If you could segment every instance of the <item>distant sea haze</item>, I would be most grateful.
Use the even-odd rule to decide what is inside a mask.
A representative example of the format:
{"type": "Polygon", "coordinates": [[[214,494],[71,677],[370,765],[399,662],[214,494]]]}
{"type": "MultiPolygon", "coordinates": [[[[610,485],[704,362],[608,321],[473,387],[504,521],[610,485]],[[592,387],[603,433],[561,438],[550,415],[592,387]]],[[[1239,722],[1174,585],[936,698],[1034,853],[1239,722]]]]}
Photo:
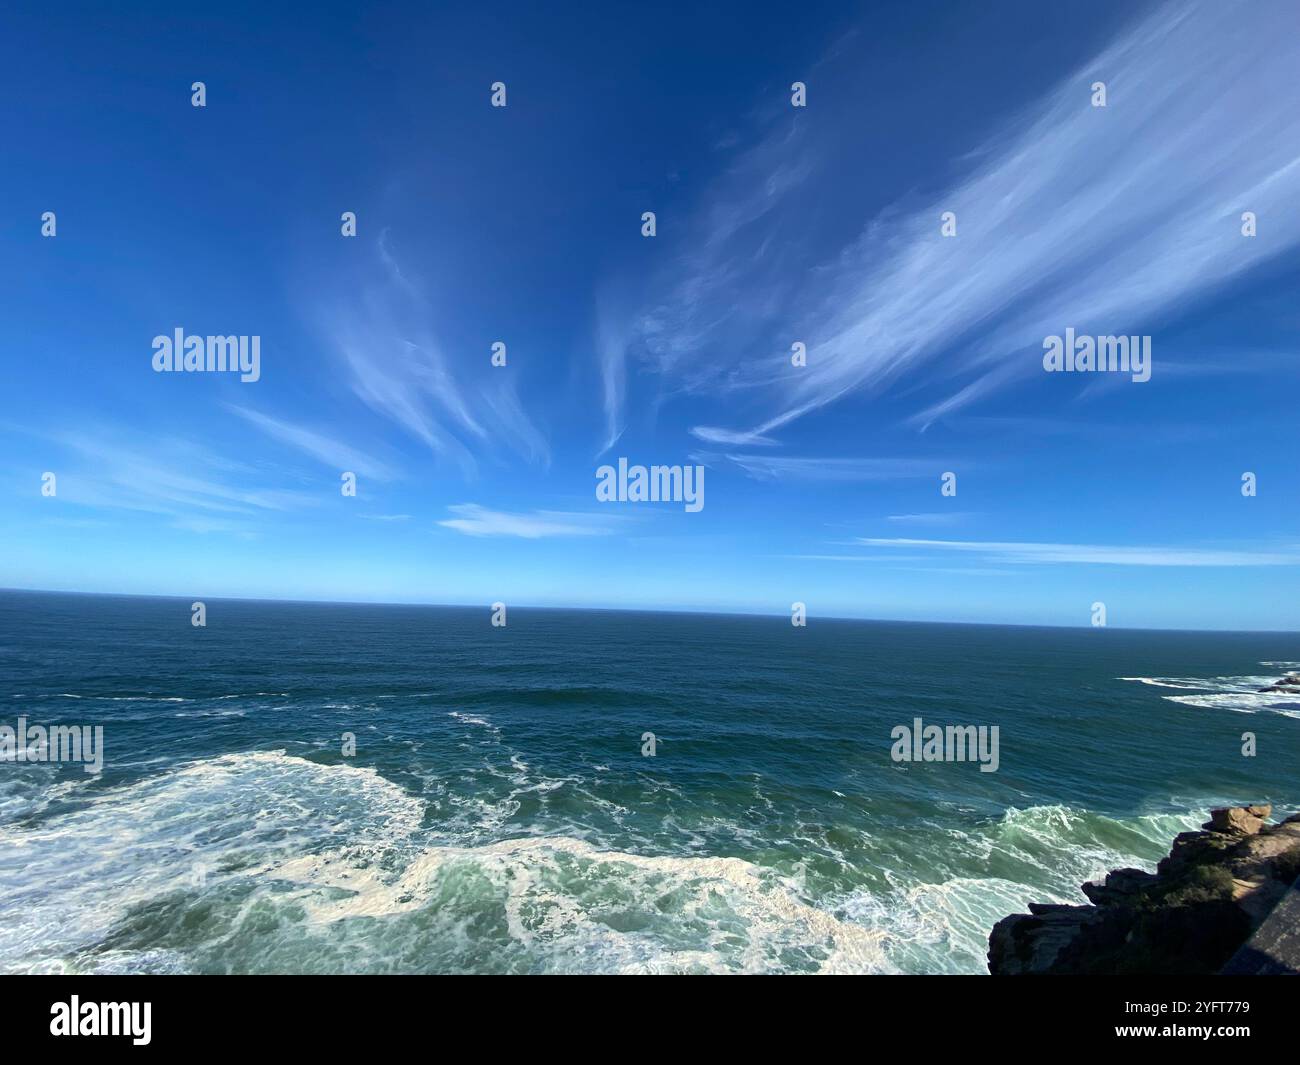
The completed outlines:
{"type": "Polygon", "coordinates": [[[1032,902],[1083,902],[1078,884],[1119,866],[1149,868],[1214,805],[1266,800],[1285,813],[1300,804],[1293,757],[1300,741],[1300,695],[1259,691],[1300,664],[1300,638],[1293,634],[1160,632],[810,620],[804,629],[783,618],[515,609],[495,628],[484,609],[207,600],[206,627],[191,626],[190,600],[0,592],[0,721],[102,727],[102,771],[62,761],[0,760],[0,970],[26,972],[982,972],[992,923],[1032,902]],[[998,762],[891,758],[891,731],[929,726],[998,729],[998,762]],[[1244,732],[1255,735],[1255,756],[1242,755],[1244,732]]]}

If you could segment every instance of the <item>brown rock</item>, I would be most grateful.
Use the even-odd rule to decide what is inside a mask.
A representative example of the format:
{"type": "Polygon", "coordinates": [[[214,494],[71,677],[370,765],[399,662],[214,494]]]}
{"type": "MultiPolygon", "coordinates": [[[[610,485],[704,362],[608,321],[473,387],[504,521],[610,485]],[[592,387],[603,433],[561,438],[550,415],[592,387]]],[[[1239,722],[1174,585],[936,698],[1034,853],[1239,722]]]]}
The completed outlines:
{"type": "Polygon", "coordinates": [[[1287,885],[1277,880],[1262,878],[1249,880],[1233,879],[1232,884],[1232,899],[1250,919],[1253,927],[1258,925],[1268,914],[1288,890],[1287,885]]]}
{"type": "Polygon", "coordinates": [[[1231,849],[1226,865],[1234,879],[1252,881],[1270,879],[1289,884],[1300,875],[1300,822],[1288,821],[1278,825],[1268,826],[1260,833],[1244,838],[1231,849]]]}
{"type": "Polygon", "coordinates": [[[1211,810],[1211,819],[1202,826],[1204,830],[1225,834],[1252,835],[1258,832],[1264,825],[1263,818],[1251,811],[1267,809],[1271,812],[1271,807],[1230,807],[1211,810]]]}

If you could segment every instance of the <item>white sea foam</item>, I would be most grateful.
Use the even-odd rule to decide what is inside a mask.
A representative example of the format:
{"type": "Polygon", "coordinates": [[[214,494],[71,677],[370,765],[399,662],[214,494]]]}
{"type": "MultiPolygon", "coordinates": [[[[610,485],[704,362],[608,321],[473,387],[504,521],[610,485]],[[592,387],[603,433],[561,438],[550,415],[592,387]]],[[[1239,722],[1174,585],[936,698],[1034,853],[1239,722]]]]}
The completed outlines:
{"type": "Polygon", "coordinates": [[[275,873],[314,890],[298,899],[313,923],[328,925],[350,918],[384,919],[425,909],[459,880],[486,882],[488,904],[501,909],[510,937],[549,970],[601,970],[621,972],[781,971],[788,951],[804,954],[817,971],[882,971],[889,966],[880,948],[880,932],[843,920],[800,899],[783,878],[737,857],[648,856],[603,849],[587,841],[563,835],[502,841],[478,847],[435,847],[418,852],[395,879],[329,855],[308,857],[279,866],[275,873]],[[689,931],[698,949],[679,951],[662,936],[645,934],[658,923],[689,931]]]}
{"type": "Polygon", "coordinates": [[[1120,680],[1140,683],[1151,686],[1188,690],[1206,690],[1206,684],[1202,682],[1178,682],[1165,678],[1135,677],[1121,677],[1120,680]]]}
{"type": "Polygon", "coordinates": [[[240,698],[271,697],[288,697],[288,693],[278,692],[256,692],[244,694],[230,694],[214,697],[218,700],[224,700],[240,698]]]}
{"type": "Polygon", "coordinates": [[[1273,713],[1292,718],[1300,719],[1300,694],[1293,693],[1288,697],[1282,693],[1264,693],[1231,691],[1204,695],[1166,697],[1170,701],[1200,708],[1220,709],[1249,714],[1264,713],[1273,713]]]}
{"type": "Polygon", "coordinates": [[[71,790],[81,782],[75,780],[60,784],[53,783],[57,776],[57,767],[48,763],[6,764],[0,779],[0,824],[10,824],[33,815],[46,807],[50,802],[71,790]]]}
{"type": "MultiPolygon", "coordinates": [[[[105,940],[171,906],[235,889],[245,893],[232,921],[258,911],[257,935],[242,942],[248,968],[310,969],[328,956],[342,928],[362,919],[393,925],[408,920],[442,922],[428,956],[410,953],[421,941],[401,928],[376,933],[372,963],[412,969],[429,965],[456,940],[457,911],[476,910],[505,927],[504,955],[516,952],[538,968],[619,971],[778,971],[796,953],[822,972],[886,969],[878,933],[826,913],[798,896],[780,876],[737,857],[642,855],[606,849],[581,838],[558,836],[502,840],[478,846],[430,845],[420,830],[425,805],[370,770],[312,763],[277,752],[225,756],[192,764],[128,787],[106,790],[77,809],[25,830],[0,829],[0,910],[14,916],[0,928],[0,956],[6,969],[140,971],[152,963],[118,945],[105,954],[105,940]],[[209,871],[202,890],[191,879],[199,864],[209,871]]],[[[243,930],[228,927],[215,932],[222,944],[192,944],[198,954],[232,952],[243,930]]],[[[163,947],[149,945],[150,958],[168,970],[194,966],[163,947]]],[[[564,781],[526,781],[523,762],[515,761],[520,787],[547,790],[564,781]]]]}
{"type": "MultiPolygon", "coordinates": [[[[1292,718],[1300,718],[1300,694],[1293,692],[1263,691],[1279,679],[1277,674],[1255,676],[1240,676],[1201,678],[1123,677],[1119,680],[1138,682],[1152,686],[1198,692],[1193,695],[1172,695],[1162,696],[1168,701],[1204,709],[1217,709],[1243,713],[1273,713],[1292,718]]],[[[1296,664],[1263,662],[1259,665],[1276,667],[1280,670],[1291,670],[1296,664]]]]}
{"type": "MultiPolygon", "coordinates": [[[[1176,832],[1196,824],[1204,814],[1116,820],[1059,806],[1016,810],[973,831],[923,829],[907,845],[929,851],[935,882],[885,870],[886,889],[822,898],[797,879],[740,857],[707,853],[708,841],[683,825],[664,829],[678,841],[672,854],[637,852],[573,832],[486,839],[527,794],[541,799],[581,778],[534,778],[521,758],[492,770],[506,785],[466,798],[463,821],[448,792],[433,787],[440,818],[431,830],[426,803],[370,769],[322,765],[276,751],[218,757],[173,769],[133,785],[91,793],[84,803],[26,828],[0,827],[0,968],[24,971],[391,971],[778,972],[981,971],[988,931],[997,919],[1034,901],[1080,901],[1078,883],[1120,865],[1150,866],[1176,832]],[[203,884],[192,880],[197,867],[207,870],[203,884]]],[[[851,858],[820,847],[847,871],[851,858]]]]}
{"type": "Polygon", "coordinates": [[[1001,819],[973,832],[956,832],[959,853],[977,857],[989,875],[954,875],[929,883],[917,883],[915,878],[885,874],[894,887],[890,892],[858,892],[842,902],[844,915],[883,934],[882,945],[890,962],[907,971],[971,973],[987,971],[988,932],[1001,917],[1027,910],[1029,902],[1086,904],[1079,885],[1120,867],[1152,868],[1177,833],[1197,827],[1205,816],[1203,810],[1181,814],[1159,814],[1119,820],[1061,805],[1009,809],[1001,819]],[[1005,874],[1013,868],[1020,875],[1014,880],[1005,874]]]}
{"type": "Polygon", "coordinates": [[[358,855],[373,850],[375,839],[395,830],[408,833],[418,825],[424,806],[369,769],[319,765],[275,752],[223,756],[173,770],[128,787],[104,790],[83,806],[33,826],[0,825],[0,909],[7,917],[0,925],[0,968],[25,969],[94,945],[134,909],[186,888],[200,864],[215,876],[294,855],[335,835],[347,838],[358,855]]]}

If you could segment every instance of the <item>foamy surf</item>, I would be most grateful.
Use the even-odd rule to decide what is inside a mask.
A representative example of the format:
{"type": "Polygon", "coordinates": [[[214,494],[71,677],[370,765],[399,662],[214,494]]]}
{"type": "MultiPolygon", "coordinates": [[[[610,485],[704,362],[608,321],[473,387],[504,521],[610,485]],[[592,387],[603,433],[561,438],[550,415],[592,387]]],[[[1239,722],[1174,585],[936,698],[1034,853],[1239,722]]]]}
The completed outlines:
{"type": "Polygon", "coordinates": [[[467,900],[502,919],[511,944],[496,944],[501,956],[527,958],[530,972],[781,972],[792,966],[815,972],[886,972],[880,932],[838,918],[800,898],[788,880],[741,858],[648,856],[606,849],[570,836],[506,840],[480,847],[435,847],[418,852],[395,879],[331,855],[300,859],[277,868],[276,876],[293,879],[303,892],[298,898],[310,920],[320,927],[357,919],[385,919],[463,908],[467,900]]]}
{"type": "Polygon", "coordinates": [[[224,756],[187,765],[134,784],[93,795],[82,806],[39,823],[0,826],[0,911],[8,915],[0,927],[0,968],[21,970],[99,946],[118,924],[169,896],[194,894],[194,885],[296,854],[339,834],[358,841],[354,846],[361,854],[374,851],[373,837],[417,825],[423,806],[369,769],[321,766],[274,751],[224,756]]]}
{"type": "Polygon", "coordinates": [[[548,971],[676,972],[780,972],[795,956],[809,971],[877,971],[888,966],[878,946],[879,934],[832,916],[798,897],[780,876],[740,858],[642,856],[567,837],[509,839],[482,846],[428,845],[420,828],[425,805],[370,770],[323,766],[276,751],[208,759],[93,798],[83,807],[22,832],[0,831],[0,909],[18,916],[0,929],[0,956],[10,971],[138,971],[149,964],[122,945],[143,928],[166,941],[197,912],[223,913],[234,923],[189,946],[184,964],[173,950],[151,954],[168,968],[209,969],[218,943],[226,953],[254,912],[262,914],[243,965],[252,970],[326,971],[336,963],[330,945],[351,937],[360,923],[390,925],[370,945],[383,945],[382,962],[362,946],[350,965],[408,970],[455,967],[456,945],[465,943],[457,914],[494,926],[503,934],[477,941],[472,948],[501,967],[548,971]]]}
{"type": "MultiPolygon", "coordinates": [[[[1225,676],[1206,678],[1124,677],[1118,679],[1162,688],[1175,689],[1197,693],[1191,694],[1161,696],[1168,701],[1203,709],[1217,709],[1249,714],[1272,713],[1287,717],[1300,719],[1300,695],[1293,692],[1263,691],[1279,679],[1278,673],[1265,675],[1225,676]]],[[[1277,667],[1280,671],[1287,672],[1295,668],[1295,663],[1261,662],[1260,665],[1277,667]]]]}
{"type": "MultiPolygon", "coordinates": [[[[1078,883],[1121,865],[1151,866],[1176,832],[1194,825],[1203,812],[1119,820],[1064,807],[1019,809],[969,832],[917,831],[908,840],[925,866],[949,871],[933,882],[885,869],[884,888],[843,893],[821,891],[807,878],[735,855],[638,853],[605,840],[560,834],[457,843],[454,822],[428,825],[428,804],[369,769],[323,765],[279,752],[256,752],[196,761],[132,785],[105,791],[32,827],[0,829],[0,909],[14,917],[0,926],[0,967],[8,971],[436,971],[682,973],[982,971],[984,943],[994,921],[1032,901],[1079,901],[1078,883]]],[[[566,780],[532,780],[518,758],[511,763],[511,796],[528,789],[550,791],[566,780]]],[[[481,822],[462,838],[482,839],[481,822]]]]}
{"type": "Polygon", "coordinates": [[[892,964],[907,972],[985,973],[988,936],[994,924],[1008,914],[1027,911],[1029,902],[1079,904],[1088,902],[1079,885],[1123,866],[1152,870],[1176,834],[1199,826],[1210,803],[1195,810],[1174,814],[1151,814],[1122,819],[1060,805],[1008,809],[1000,820],[987,822],[973,831],[956,833],[960,842],[946,858],[953,875],[931,882],[916,882],[915,877],[886,872],[888,891],[854,893],[842,902],[843,912],[854,920],[883,933],[882,945],[892,964]]]}

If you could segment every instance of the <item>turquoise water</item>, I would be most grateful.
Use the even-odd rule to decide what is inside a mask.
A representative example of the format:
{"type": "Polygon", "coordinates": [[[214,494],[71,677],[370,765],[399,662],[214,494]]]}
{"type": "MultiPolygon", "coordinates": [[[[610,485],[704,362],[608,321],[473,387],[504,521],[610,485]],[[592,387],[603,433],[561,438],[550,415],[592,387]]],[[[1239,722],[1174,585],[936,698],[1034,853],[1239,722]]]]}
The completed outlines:
{"type": "Polygon", "coordinates": [[[1255,692],[1300,662],[1300,636],[1048,629],[811,620],[803,630],[780,618],[513,609],[497,629],[487,609],[209,601],[206,628],[190,625],[190,600],[0,593],[0,723],[103,725],[104,770],[0,760],[0,971],[210,972],[981,972],[991,924],[1030,901],[1083,901],[1077,884],[1118,865],[1150,866],[1215,803],[1270,800],[1288,812],[1300,804],[1300,697],[1255,692]],[[985,774],[976,763],[894,763],[890,731],[919,717],[927,724],[999,726],[999,770],[985,774]],[[1241,756],[1245,730],[1256,734],[1257,756],[1241,756]],[[657,736],[656,756],[642,756],[644,732],[657,736]]]}

